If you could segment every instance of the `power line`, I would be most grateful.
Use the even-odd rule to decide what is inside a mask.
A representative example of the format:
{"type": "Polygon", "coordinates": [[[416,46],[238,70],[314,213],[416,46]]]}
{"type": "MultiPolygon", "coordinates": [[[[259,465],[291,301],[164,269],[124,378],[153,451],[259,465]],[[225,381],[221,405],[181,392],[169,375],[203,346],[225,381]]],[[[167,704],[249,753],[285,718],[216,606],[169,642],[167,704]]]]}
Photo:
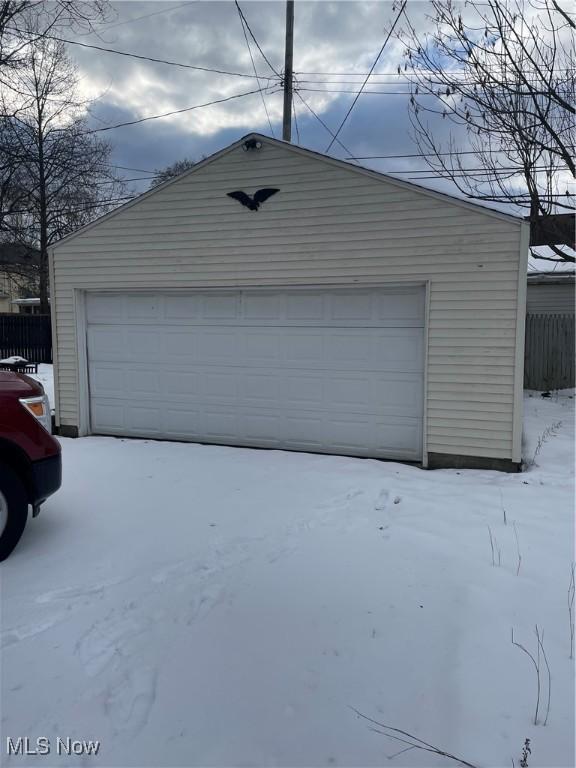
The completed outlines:
{"type": "MultiPolygon", "coordinates": [[[[358,94],[357,90],[331,89],[317,89],[305,87],[306,88],[299,88],[299,90],[306,92],[324,93],[347,94],[358,94]]],[[[366,95],[372,94],[377,95],[401,95],[410,97],[412,94],[408,91],[385,91],[365,90],[361,92],[366,95]]],[[[436,94],[420,94],[420,96],[432,96],[437,99],[436,94]]]]}
{"type": "MultiPolygon", "coordinates": [[[[302,75],[317,76],[338,76],[365,77],[367,72],[351,72],[333,71],[315,72],[299,71],[294,74],[302,75]]],[[[415,68],[409,70],[390,72],[381,72],[371,73],[373,77],[387,76],[402,77],[407,76],[407,73],[412,74],[424,74],[429,73],[434,75],[436,71],[429,69],[415,68]]],[[[469,70],[447,70],[445,74],[456,75],[461,75],[470,74],[469,70]]],[[[574,70],[570,68],[554,68],[546,71],[564,73],[570,73],[574,70]]],[[[498,73],[498,69],[493,70],[498,73]]]]}
{"type": "Polygon", "coordinates": [[[341,141],[337,138],[329,127],[322,119],[304,99],[298,91],[295,91],[296,94],[302,102],[311,113],[342,148],[346,152],[350,155],[350,150],[345,147],[341,141]]]}
{"type": "Polygon", "coordinates": [[[361,87],[333,137],[325,151],[328,152],[334,143],[352,111],[354,108],[362,92],[378,62],[399,20],[405,9],[407,0],[403,0],[403,3],[384,41],[380,50],[377,55],[375,60],[361,87]]]}
{"type": "MultiPolygon", "coordinates": [[[[488,174],[507,173],[514,171],[520,172],[522,166],[501,166],[496,168],[476,167],[471,168],[465,167],[455,170],[455,174],[448,174],[445,178],[452,178],[453,175],[465,175],[469,173],[484,173],[488,174]]],[[[429,167],[428,169],[414,169],[388,170],[384,173],[404,174],[423,173],[436,174],[438,177],[446,172],[439,171],[438,173],[429,167]]],[[[535,166],[530,170],[537,171],[544,171],[548,170],[547,166],[535,166]]]]}
{"type": "MultiPolygon", "coordinates": [[[[74,209],[63,208],[57,209],[48,209],[48,215],[67,213],[65,214],[80,213],[92,209],[124,202],[134,199],[140,195],[130,195],[86,204],[80,208],[74,209]]],[[[34,212],[30,209],[18,209],[20,210],[0,211],[0,218],[18,214],[29,214],[33,215],[34,212]]]]}
{"type": "Polygon", "coordinates": [[[102,163],[102,165],[106,165],[108,167],[117,168],[117,169],[130,171],[149,174],[157,174],[157,170],[145,169],[129,167],[108,163],[102,163]]]}
{"type": "Polygon", "coordinates": [[[280,78],[280,75],[270,62],[260,46],[242,10],[239,5],[239,3],[235,0],[235,3],[239,13],[248,31],[260,53],[265,61],[276,76],[280,78]]]}
{"type": "Polygon", "coordinates": [[[90,186],[99,186],[113,184],[118,184],[134,182],[139,181],[148,181],[153,180],[157,178],[159,174],[157,173],[152,175],[144,177],[132,178],[119,178],[115,179],[98,181],[94,181],[90,182],[90,186]]]}
{"type": "MultiPolygon", "coordinates": [[[[309,84],[346,85],[359,85],[353,80],[345,80],[340,78],[327,80],[328,79],[313,79],[299,78],[299,82],[309,84]]],[[[399,80],[377,80],[381,75],[374,73],[370,77],[373,83],[382,86],[399,86],[399,80]]],[[[461,79],[454,80],[457,84],[468,85],[480,84],[480,80],[476,78],[470,78],[470,73],[466,73],[466,77],[461,79]]],[[[446,79],[443,80],[439,79],[435,80],[431,79],[433,73],[427,82],[430,84],[444,86],[446,85],[446,79]]],[[[542,78],[526,76],[526,80],[530,82],[537,83],[542,82],[542,78]]],[[[445,77],[454,75],[453,71],[447,71],[443,73],[445,77]]],[[[400,83],[404,80],[413,81],[406,75],[402,75],[400,83]]]]}
{"type": "Polygon", "coordinates": [[[205,103],[160,114],[125,122],[110,126],[107,126],[86,131],[83,135],[98,133],[123,127],[139,124],[144,122],[184,113],[198,109],[226,102],[261,92],[261,88],[241,93],[215,100],[205,103]]]}
{"type": "Polygon", "coordinates": [[[136,17],[130,18],[126,20],[109,24],[100,27],[96,30],[96,34],[102,31],[112,29],[117,27],[144,19],[174,11],[190,4],[190,0],[181,4],[167,8],[147,14],[136,17]]]}
{"type": "Polygon", "coordinates": [[[275,138],[274,132],[265,99],[257,73],[255,64],[247,34],[242,11],[237,0],[234,1],[239,15],[240,22],[251,61],[254,73],[257,79],[258,85],[260,89],[260,94],[267,119],[273,138],[275,138]]]}
{"type": "Polygon", "coordinates": [[[292,109],[294,120],[297,138],[297,143],[299,146],[301,142],[300,135],[299,126],[298,122],[296,108],[295,103],[296,102],[292,101],[292,109]]]}
{"type": "Polygon", "coordinates": [[[15,29],[8,30],[18,34],[26,34],[36,38],[44,38],[67,44],[100,51],[126,57],[172,66],[199,71],[212,73],[253,79],[258,77],[263,80],[274,80],[274,78],[266,76],[243,73],[188,64],[136,54],[131,52],[127,52],[72,40],[51,35],[44,33],[31,33],[15,29]]]}
{"type": "Polygon", "coordinates": [[[468,151],[462,151],[431,153],[394,154],[374,156],[351,156],[344,158],[348,160],[361,160],[384,159],[396,159],[417,158],[431,156],[444,156],[478,154],[475,150],[470,150],[468,151]]]}

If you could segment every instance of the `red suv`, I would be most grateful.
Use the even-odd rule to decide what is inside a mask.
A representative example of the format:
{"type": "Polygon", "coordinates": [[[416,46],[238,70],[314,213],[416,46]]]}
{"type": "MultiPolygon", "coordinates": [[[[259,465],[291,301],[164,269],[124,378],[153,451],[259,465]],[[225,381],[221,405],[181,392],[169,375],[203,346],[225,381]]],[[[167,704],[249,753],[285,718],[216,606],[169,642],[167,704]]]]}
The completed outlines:
{"type": "Polygon", "coordinates": [[[41,504],[61,486],[61,445],[51,434],[51,418],[49,402],[40,383],[22,373],[0,370],[0,561],[6,559],[20,540],[26,524],[29,506],[31,506],[33,517],[37,516],[41,504]]]}

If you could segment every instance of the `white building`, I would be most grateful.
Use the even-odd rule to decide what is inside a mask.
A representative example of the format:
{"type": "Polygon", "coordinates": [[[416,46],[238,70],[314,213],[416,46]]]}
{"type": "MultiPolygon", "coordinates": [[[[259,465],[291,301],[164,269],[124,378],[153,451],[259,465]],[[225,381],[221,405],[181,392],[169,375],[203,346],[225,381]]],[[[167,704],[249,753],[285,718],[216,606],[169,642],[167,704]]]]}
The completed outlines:
{"type": "Polygon", "coordinates": [[[415,461],[429,467],[454,466],[516,468],[521,460],[523,355],[529,225],[519,219],[253,133],[171,181],[148,192],[53,246],[50,259],[56,379],[56,420],[62,435],[106,434],[337,453],[415,461]],[[228,194],[240,190],[252,195],[260,189],[278,190],[254,211],[228,194]]]}

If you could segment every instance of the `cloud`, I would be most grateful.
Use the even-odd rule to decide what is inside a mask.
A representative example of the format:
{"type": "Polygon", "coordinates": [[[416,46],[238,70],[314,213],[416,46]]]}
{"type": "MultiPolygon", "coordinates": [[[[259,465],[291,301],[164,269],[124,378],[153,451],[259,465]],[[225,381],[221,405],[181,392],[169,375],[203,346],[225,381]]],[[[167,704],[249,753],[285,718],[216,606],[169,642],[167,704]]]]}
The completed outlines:
{"type": "MultiPolygon", "coordinates": [[[[269,116],[274,136],[281,137],[283,100],[278,76],[283,70],[285,23],[284,2],[239,2],[264,55],[250,42],[261,85],[271,85],[276,92],[262,97],[256,94],[208,107],[102,133],[112,143],[114,163],[132,168],[158,169],[186,156],[196,160],[213,153],[252,130],[270,134],[269,116]]],[[[300,95],[334,132],[340,123],[363,79],[358,75],[369,70],[398,11],[389,2],[309,2],[299,0],[295,9],[294,64],[300,95]]],[[[125,2],[116,4],[117,15],[95,34],[75,38],[82,42],[156,58],[251,75],[255,73],[234,2],[190,2],[186,4],[161,2],[125,2]]],[[[94,127],[104,127],[201,104],[257,88],[257,79],[196,71],[70,45],[70,51],[81,71],[83,92],[100,97],[90,110],[94,127]]],[[[363,93],[339,136],[346,149],[356,155],[406,154],[417,151],[411,137],[407,96],[363,93]]],[[[293,142],[324,153],[332,137],[296,95],[294,102],[297,126],[293,125],[293,142]]],[[[403,57],[400,44],[391,38],[375,71],[394,74],[403,57]]],[[[426,167],[421,159],[363,161],[364,165],[391,172],[426,167]]],[[[407,91],[400,77],[387,75],[373,78],[367,90],[407,91]]],[[[344,159],[350,153],[335,142],[329,153],[344,159]]],[[[422,25],[426,5],[419,2],[413,24],[422,25]]],[[[149,181],[134,184],[137,192],[147,188],[149,181]]]]}
{"type": "MultiPolygon", "coordinates": [[[[230,2],[171,4],[134,2],[117,4],[118,18],[95,35],[81,37],[80,41],[154,57],[253,75],[252,65],[235,4],[230,2]]],[[[71,46],[71,52],[82,71],[84,92],[104,94],[92,113],[105,120],[118,107],[135,119],[228,97],[258,87],[255,79],[198,72],[71,46]]],[[[364,71],[370,66],[395,13],[391,3],[353,2],[301,2],[296,4],[295,35],[295,69],[300,72],[364,71]]],[[[211,145],[213,136],[236,129],[239,134],[255,129],[270,131],[265,109],[259,94],[156,121],[154,131],[146,130],[146,135],[163,133],[168,122],[184,136],[193,136],[211,145]]],[[[279,90],[278,74],[283,70],[285,5],[281,2],[243,2],[242,7],[252,29],[272,67],[268,65],[253,44],[252,49],[258,73],[279,90]]],[[[346,109],[351,97],[345,94],[302,91],[303,95],[314,110],[331,117],[346,109]]],[[[268,113],[276,133],[282,118],[282,94],[276,93],[265,96],[268,113]]],[[[406,112],[406,99],[399,96],[396,101],[380,100],[380,112],[406,112]]],[[[309,115],[301,114],[301,127],[307,134],[300,139],[307,144],[325,130],[318,124],[311,135],[309,115]]],[[[398,52],[393,41],[380,66],[395,69],[398,52]]],[[[363,135],[361,121],[355,113],[353,123],[357,137],[363,135]]],[[[302,82],[302,88],[326,87],[319,83],[302,82]]],[[[351,88],[358,87],[358,78],[345,77],[351,88]]],[[[301,74],[299,80],[318,81],[317,76],[301,74]]],[[[115,143],[122,129],[118,129],[112,138],[115,143]]],[[[375,95],[361,98],[379,101],[375,95]]],[[[142,126],[126,130],[143,131],[142,126]]]]}
{"type": "MultiPolygon", "coordinates": [[[[85,94],[100,96],[90,110],[93,127],[104,127],[226,98],[258,87],[239,16],[234,2],[173,2],[117,2],[116,16],[94,34],[78,36],[77,41],[145,56],[242,74],[238,76],[171,66],[74,46],[69,51],[78,64],[85,94]]],[[[284,56],[285,2],[239,2],[263,53],[249,40],[260,84],[277,92],[264,95],[255,94],[207,107],[102,133],[112,143],[114,163],[132,168],[159,169],[184,157],[199,159],[221,149],[252,130],[281,137],[283,100],[280,85],[284,56]]],[[[330,2],[299,0],[295,8],[294,59],[295,81],[299,94],[333,132],[339,126],[366,74],[372,64],[399,9],[390,2],[330,2]]],[[[418,154],[409,118],[408,85],[396,72],[404,64],[403,47],[393,36],[389,41],[374,74],[338,137],[344,146],[334,142],[329,152],[337,157],[418,154]]],[[[325,152],[332,136],[295,95],[293,141],[316,151],[325,152]]],[[[406,171],[423,171],[419,175],[431,177],[424,157],[362,160],[363,165],[407,179],[406,171]]],[[[430,2],[418,2],[409,6],[410,23],[419,33],[429,30],[430,2]]],[[[424,178],[414,182],[442,191],[459,194],[448,180],[424,178]]],[[[439,119],[435,126],[435,137],[446,149],[452,125],[439,119]]],[[[468,148],[468,135],[461,131],[459,148],[468,148]]],[[[134,184],[137,192],[148,188],[148,180],[134,184]]]]}

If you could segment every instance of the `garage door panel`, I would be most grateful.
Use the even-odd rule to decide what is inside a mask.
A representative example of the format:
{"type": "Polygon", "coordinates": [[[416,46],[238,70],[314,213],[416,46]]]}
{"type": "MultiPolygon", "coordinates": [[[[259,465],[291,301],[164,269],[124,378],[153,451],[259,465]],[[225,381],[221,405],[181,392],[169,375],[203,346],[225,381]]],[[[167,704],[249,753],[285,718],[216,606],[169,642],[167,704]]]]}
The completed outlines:
{"type": "Polygon", "coordinates": [[[120,326],[90,326],[89,331],[89,345],[91,349],[91,360],[149,361],[155,365],[171,365],[177,361],[185,365],[219,364],[241,367],[247,364],[262,367],[274,362],[274,367],[342,371],[347,370],[419,372],[423,370],[423,330],[419,328],[399,329],[354,329],[344,330],[330,328],[308,332],[304,329],[280,328],[215,328],[191,327],[185,331],[179,327],[167,326],[161,330],[153,326],[125,327],[120,326]]]}
{"type": "Polygon", "coordinates": [[[266,320],[270,320],[279,321],[286,317],[286,303],[284,294],[255,292],[255,293],[245,292],[242,296],[242,319],[259,321],[266,320]]]}
{"type": "Polygon", "coordinates": [[[125,404],[121,401],[108,401],[101,399],[93,399],[91,405],[91,412],[92,422],[98,432],[114,434],[127,434],[127,426],[125,420],[125,404]]]}
{"type": "Polygon", "coordinates": [[[232,377],[228,367],[217,369],[205,367],[194,374],[180,372],[115,365],[92,364],[90,368],[92,398],[127,399],[127,391],[131,391],[134,397],[147,396],[161,396],[165,403],[189,403],[193,397],[195,405],[202,407],[218,404],[232,404],[236,407],[250,406],[300,408],[309,416],[311,411],[364,413],[376,416],[384,414],[410,416],[421,411],[422,401],[421,377],[417,374],[380,374],[376,376],[365,373],[332,374],[328,376],[306,371],[254,373],[241,370],[232,377]]]}
{"type": "Polygon", "coordinates": [[[204,408],[199,411],[198,418],[199,427],[198,431],[209,439],[214,438],[226,439],[234,442],[234,439],[239,435],[238,422],[239,416],[235,408],[227,407],[216,407],[212,405],[204,408]]]}
{"type": "Polygon", "coordinates": [[[417,460],[421,455],[424,342],[424,289],[402,288],[397,295],[392,290],[307,291],[246,291],[168,295],[87,296],[91,429],[96,433],[174,438],[226,444],[298,449],[417,460]]]}
{"type": "Polygon", "coordinates": [[[163,316],[164,320],[171,321],[175,319],[180,322],[191,321],[197,321],[201,316],[201,308],[203,299],[202,295],[173,295],[164,297],[164,312],[163,316]]]}
{"type": "Polygon", "coordinates": [[[334,418],[332,414],[311,412],[309,416],[295,410],[279,414],[271,409],[247,409],[240,415],[232,409],[222,408],[190,409],[183,406],[135,407],[125,404],[103,403],[93,407],[93,413],[102,425],[101,429],[107,434],[118,435],[130,434],[137,437],[165,437],[217,444],[302,450],[330,453],[342,453],[361,456],[393,456],[400,459],[417,460],[421,454],[421,420],[349,414],[334,418]]]}
{"type": "Polygon", "coordinates": [[[237,352],[238,350],[236,329],[192,329],[191,334],[195,340],[192,346],[194,353],[193,361],[198,363],[207,362],[218,362],[223,363],[230,360],[237,360],[237,352]]]}
{"type": "Polygon", "coordinates": [[[163,421],[166,434],[170,437],[191,440],[200,438],[199,427],[199,410],[189,407],[183,408],[179,408],[172,406],[165,406],[163,410],[163,421]]]}
{"type": "Polygon", "coordinates": [[[236,320],[239,314],[240,300],[240,295],[233,293],[225,293],[227,294],[203,295],[200,307],[201,318],[207,321],[220,320],[236,320]]]}
{"type": "Polygon", "coordinates": [[[167,326],[163,331],[162,338],[163,342],[160,357],[158,363],[172,363],[180,360],[185,361],[194,358],[197,354],[197,336],[188,330],[184,330],[179,326],[167,326]]]}
{"type": "Polygon", "coordinates": [[[302,292],[304,293],[288,294],[286,301],[286,318],[289,322],[298,324],[305,323],[310,324],[321,323],[325,315],[325,294],[309,292],[302,292]]]}
{"type": "Polygon", "coordinates": [[[140,329],[127,328],[121,336],[123,340],[123,355],[125,359],[134,360],[147,359],[161,361],[163,354],[163,334],[159,331],[149,327],[145,327],[140,329]]]}
{"type": "Polygon", "coordinates": [[[305,407],[308,409],[321,407],[325,401],[325,382],[323,377],[306,375],[295,373],[282,378],[279,382],[280,386],[280,397],[287,407],[305,407]]]}
{"type": "Polygon", "coordinates": [[[125,368],[114,365],[104,365],[96,363],[90,363],[89,368],[90,394],[94,397],[114,397],[122,399],[126,397],[127,387],[127,383],[125,377],[125,368]]]}
{"type": "Polygon", "coordinates": [[[152,321],[156,322],[160,320],[160,315],[162,302],[161,297],[146,294],[126,297],[126,318],[129,320],[144,320],[148,322],[152,321]]]}
{"type": "Polygon", "coordinates": [[[308,333],[300,333],[292,330],[286,335],[283,347],[283,359],[289,364],[294,364],[298,363],[306,367],[315,362],[322,359],[324,355],[324,338],[321,333],[312,331],[308,333]]]}
{"type": "Polygon", "coordinates": [[[128,369],[125,377],[129,390],[133,391],[136,396],[141,395],[160,396],[162,392],[161,372],[157,370],[144,370],[136,371],[128,369]]]}
{"type": "Polygon", "coordinates": [[[162,421],[161,407],[157,404],[151,404],[147,406],[143,405],[130,405],[126,407],[126,422],[129,429],[134,430],[147,431],[151,434],[161,434],[163,426],[162,421]]]}
{"type": "Polygon", "coordinates": [[[266,363],[279,363],[282,356],[282,344],[279,337],[285,335],[272,330],[266,331],[262,331],[251,329],[248,329],[243,333],[237,330],[236,335],[237,341],[239,348],[243,354],[244,361],[249,364],[255,362],[266,363]]]}
{"type": "Polygon", "coordinates": [[[125,319],[124,310],[125,307],[124,296],[120,295],[115,295],[87,294],[86,299],[86,307],[87,323],[113,322],[125,319]]]}
{"type": "Polygon", "coordinates": [[[370,322],[372,319],[374,304],[374,294],[370,293],[355,293],[333,294],[329,299],[329,319],[337,321],[342,320],[347,321],[353,320],[370,322]]]}
{"type": "Polygon", "coordinates": [[[386,335],[376,338],[373,353],[375,358],[381,362],[380,369],[423,372],[424,342],[422,329],[415,329],[408,331],[401,329],[394,336],[388,331],[386,335]]]}
{"type": "Polygon", "coordinates": [[[126,359],[126,347],[123,328],[120,326],[93,326],[88,326],[87,337],[87,343],[91,362],[118,360],[122,360],[126,359]]]}
{"type": "Polygon", "coordinates": [[[201,376],[200,372],[194,373],[182,370],[178,371],[163,370],[162,375],[163,395],[170,400],[176,398],[181,397],[188,402],[190,401],[190,395],[194,396],[199,394],[201,390],[201,376]]]}

